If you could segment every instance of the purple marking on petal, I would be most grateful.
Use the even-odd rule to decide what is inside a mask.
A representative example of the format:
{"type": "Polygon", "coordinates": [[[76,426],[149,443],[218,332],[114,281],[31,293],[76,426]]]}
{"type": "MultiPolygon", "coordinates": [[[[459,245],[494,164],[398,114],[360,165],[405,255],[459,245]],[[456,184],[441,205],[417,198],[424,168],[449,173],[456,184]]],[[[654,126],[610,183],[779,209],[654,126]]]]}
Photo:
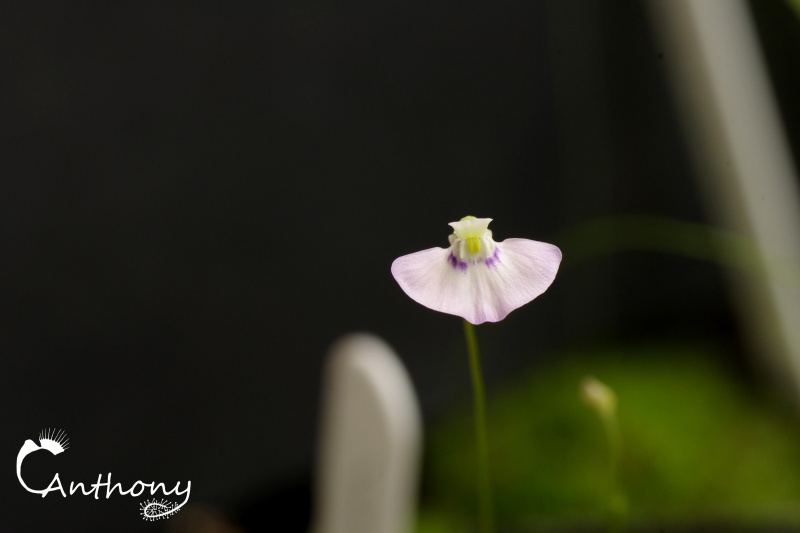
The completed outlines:
{"type": "Polygon", "coordinates": [[[499,248],[495,247],[495,249],[493,255],[487,258],[486,257],[485,263],[487,267],[487,268],[491,268],[494,266],[495,262],[500,262],[498,256],[499,248]]]}
{"type": "Polygon", "coordinates": [[[451,253],[448,259],[452,267],[460,270],[465,273],[468,267],[466,262],[460,261],[451,253]]]}

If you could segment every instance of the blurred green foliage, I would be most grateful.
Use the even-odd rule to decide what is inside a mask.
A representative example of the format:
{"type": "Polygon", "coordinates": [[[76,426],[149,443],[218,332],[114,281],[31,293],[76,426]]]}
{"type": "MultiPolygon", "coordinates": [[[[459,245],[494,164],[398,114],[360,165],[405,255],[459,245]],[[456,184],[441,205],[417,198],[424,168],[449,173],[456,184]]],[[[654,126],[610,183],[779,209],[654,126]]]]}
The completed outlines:
{"type": "Polygon", "coordinates": [[[787,0],[788,4],[793,8],[794,8],[795,12],[800,16],[800,0],[787,0]]]}
{"type": "Polygon", "coordinates": [[[800,263],[787,257],[768,247],[760,247],[756,241],[744,235],[710,226],[650,215],[615,215],[593,219],[562,231],[553,241],[558,243],[564,253],[564,267],[570,267],[600,257],[630,250],[646,251],[674,255],[715,263],[723,267],[746,273],[760,279],[769,279],[790,287],[800,287],[800,263]]]}
{"type": "MultiPolygon", "coordinates": [[[[549,365],[491,392],[488,410],[492,474],[497,518],[500,532],[557,531],[602,531],[606,520],[610,480],[608,446],[599,418],[580,401],[577,387],[582,377],[591,373],[612,387],[618,396],[622,439],[621,482],[629,500],[631,530],[678,531],[704,524],[712,531],[755,530],[776,526],[800,529],[800,424],[795,416],[730,372],[725,363],[725,349],[706,343],[652,343],[562,353],[549,365]]],[[[475,461],[471,412],[466,409],[430,432],[426,454],[423,501],[417,533],[471,532],[475,513],[475,461]]]]}

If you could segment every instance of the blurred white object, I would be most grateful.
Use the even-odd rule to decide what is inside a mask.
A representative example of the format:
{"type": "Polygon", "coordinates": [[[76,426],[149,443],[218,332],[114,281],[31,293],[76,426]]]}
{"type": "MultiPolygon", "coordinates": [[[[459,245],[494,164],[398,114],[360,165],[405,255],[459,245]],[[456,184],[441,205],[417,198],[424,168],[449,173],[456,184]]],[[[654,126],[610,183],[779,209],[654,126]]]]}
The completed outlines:
{"type": "Polygon", "coordinates": [[[407,533],[415,515],[422,430],[420,411],[411,382],[403,366],[389,346],[376,337],[365,334],[352,334],[338,341],[331,349],[324,382],[321,436],[315,485],[315,513],[312,531],[316,533],[407,533]]]}
{"type": "Polygon", "coordinates": [[[783,260],[800,261],[800,205],[798,198],[797,178],[772,92],[750,12],[743,0],[651,0],[650,5],[654,23],[664,42],[664,58],[671,74],[698,171],[703,180],[707,203],[719,225],[751,237],[756,243],[758,257],[752,258],[764,273],[763,279],[748,279],[743,276],[731,276],[732,290],[746,333],[759,360],[800,406],[800,290],[795,286],[781,285],[774,274],[783,260]]]}

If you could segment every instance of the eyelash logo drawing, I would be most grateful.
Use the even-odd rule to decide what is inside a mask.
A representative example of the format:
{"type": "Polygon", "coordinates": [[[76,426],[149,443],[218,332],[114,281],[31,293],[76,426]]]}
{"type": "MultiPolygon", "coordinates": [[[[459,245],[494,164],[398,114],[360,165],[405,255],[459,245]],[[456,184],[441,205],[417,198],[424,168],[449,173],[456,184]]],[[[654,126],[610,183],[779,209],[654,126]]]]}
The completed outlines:
{"type": "Polygon", "coordinates": [[[140,506],[141,514],[145,520],[154,521],[159,519],[168,517],[180,510],[180,507],[173,503],[163,500],[152,499],[144,501],[140,506]]]}
{"type": "Polygon", "coordinates": [[[41,448],[46,449],[54,455],[64,452],[68,447],[69,440],[65,432],[62,430],[51,429],[49,428],[40,432],[39,437],[41,448]]]}
{"type": "MultiPolygon", "coordinates": [[[[105,487],[105,498],[108,499],[115,491],[122,495],[128,495],[134,497],[140,497],[148,488],[150,496],[155,496],[160,492],[165,496],[173,495],[178,496],[185,495],[185,499],[179,504],[153,498],[140,503],[140,508],[143,519],[151,521],[170,517],[179,511],[189,500],[191,488],[191,481],[187,480],[185,489],[180,489],[181,484],[179,480],[173,489],[167,489],[164,483],[137,481],[131,485],[129,489],[124,490],[121,483],[111,483],[112,474],[108,473],[105,482],[101,473],[97,477],[97,482],[86,485],[82,482],[69,482],[69,496],[73,495],[78,491],[85,496],[93,496],[95,500],[100,498],[101,487],[105,487]]],[[[63,498],[68,496],[57,472],[48,487],[44,489],[32,489],[24,481],[21,472],[23,461],[27,455],[40,450],[46,450],[54,455],[58,455],[69,449],[69,438],[64,430],[47,428],[39,433],[39,445],[28,438],[21,448],[17,456],[16,467],[17,476],[20,483],[27,491],[36,494],[40,494],[43,498],[53,491],[60,492],[63,498]]]]}

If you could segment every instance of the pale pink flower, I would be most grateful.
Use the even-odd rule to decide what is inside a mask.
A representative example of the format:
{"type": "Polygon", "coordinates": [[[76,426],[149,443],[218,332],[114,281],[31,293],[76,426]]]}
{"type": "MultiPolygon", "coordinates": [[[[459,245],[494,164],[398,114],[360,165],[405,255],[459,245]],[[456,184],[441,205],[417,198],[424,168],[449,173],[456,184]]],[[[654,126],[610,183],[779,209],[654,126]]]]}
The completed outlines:
{"type": "Polygon", "coordinates": [[[562,258],[560,248],[543,242],[514,238],[495,243],[488,226],[492,219],[485,218],[466,217],[460,221],[449,224],[455,232],[449,236],[450,248],[432,248],[400,257],[393,262],[391,269],[393,276],[406,294],[419,303],[431,309],[461,317],[473,324],[500,321],[512,311],[531,301],[545,291],[553,282],[562,258]]]}

